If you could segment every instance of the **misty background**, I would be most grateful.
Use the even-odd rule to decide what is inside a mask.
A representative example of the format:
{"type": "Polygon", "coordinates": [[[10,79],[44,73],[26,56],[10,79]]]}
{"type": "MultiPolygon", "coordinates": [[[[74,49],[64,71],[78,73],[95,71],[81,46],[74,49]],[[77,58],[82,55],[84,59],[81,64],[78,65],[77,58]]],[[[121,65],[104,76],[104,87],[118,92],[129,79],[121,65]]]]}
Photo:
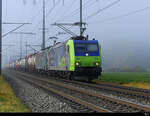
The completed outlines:
{"type": "MultiPolygon", "coordinates": [[[[83,16],[84,22],[88,23],[85,35],[88,34],[90,39],[98,39],[102,47],[103,69],[116,68],[124,67],[127,68],[139,67],[144,68],[148,71],[150,71],[150,9],[150,0],[120,0],[115,4],[103,10],[101,10],[118,0],[83,0],[83,16]]],[[[25,25],[16,31],[14,32],[31,32],[37,35],[28,35],[10,34],[3,38],[3,66],[13,60],[20,58],[20,39],[22,39],[22,54],[24,58],[26,54],[26,42],[31,45],[42,45],[42,15],[42,0],[3,0],[3,22],[29,23],[33,23],[29,25],[25,25]],[[4,46],[7,44],[11,44],[16,46],[4,46]]],[[[55,36],[59,32],[64,32],[57,27],[50,25],[53,23],[70,23],[79,22],[79,0],[61,0],[46,0],[46,47],[53,45],[53,41],[47,39],[50,37],[55,36]]],[[[17,27],[19,25],[9,25],[3,24],[3,34],[4,34],[17,27]]],[[[59,38],[58,42],[64,41],[72,37],[68,34],[56,36],[59,38]]],[[[77,34],[79,34],[79,27],[70,27],[71,30],[77,34]]],[[[28,47],[28,54],[35,53],[32,49],[28,47]]],[[[32,47],[37,50],[41,50],[41,47],[36,46],[32,47]]]]}

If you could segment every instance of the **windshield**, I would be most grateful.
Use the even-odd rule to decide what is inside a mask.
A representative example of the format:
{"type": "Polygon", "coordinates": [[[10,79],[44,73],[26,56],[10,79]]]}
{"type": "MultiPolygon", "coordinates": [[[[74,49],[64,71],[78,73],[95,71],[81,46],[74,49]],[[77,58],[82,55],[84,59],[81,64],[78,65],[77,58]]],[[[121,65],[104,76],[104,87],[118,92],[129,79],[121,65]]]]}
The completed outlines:
{"type": "Polygon", "coordinates": [[[82,52],[98,52],[98,44],[94,44],[88,43],[85,44],[81,43],[75,43],[75,52],[79,53],[82,52]]]}

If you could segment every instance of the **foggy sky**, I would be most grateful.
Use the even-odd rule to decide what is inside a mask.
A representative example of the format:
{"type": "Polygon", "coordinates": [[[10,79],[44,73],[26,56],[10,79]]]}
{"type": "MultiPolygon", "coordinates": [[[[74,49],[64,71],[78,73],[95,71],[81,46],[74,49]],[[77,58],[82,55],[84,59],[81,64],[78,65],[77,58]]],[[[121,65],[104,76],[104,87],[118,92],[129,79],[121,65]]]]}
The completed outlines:
{"type": "MultiPolygon", "coordinates": [[[[85,35],[89,35],[90,39],[95,38],[99,41],[102,47],[103,66],[108,67],[118,67],[122,65],[136,65],[131,62],[135,61],[140,65],[150,67],[150,60],[149,62],[150,57],[149,53],[150,47],[149,48],[150,42],[150,9],[125,17],[114,20],[106,20],[113,17],[119,16],[141,9],[145,8],[150,6],[150,0],[120,0],[120,2],[109,8],[101,12],[95,16],[90,18],[89,20],[83,20],[88,23],[87,28],[85,35]]],[[[13,22],[28,23],[32,23],[32,25],[26,25],[15,32],[31,32],[36,33],[36,36],[22,35],[17,35],[11,34],[4,38],[3,39],[3,44],[15,44],[15,47],[9,47],[3,46],[3,63],[5,64],[9,60],[13,59],[13,56],[18,56],[20,53],[20,38],[22,38],[23,44],[23,55],[25,55],[25,42],[32,44],[40,45],[42,41],[42,31],[39,29],[42,28],[42,0],[37,0],[35,5],[32,0],[26,0],[26,5],[23,4],[23,0],[3,0],[3,22],[13,22]]],[[[46,35],[47,46],[54,44],[52,41],[48,41],[48,37],[53,36],[59,32],[63,32],[62,30],[56,27],[51,26],[51,24],[57,21],[61,23],[61,22],[70,23],[79,22],[79,11],[74,13],[73,10],[79,9],[79,0],[65,0],[65,4],[63,5],[61,0],[55,0],[55,8],[52,0],[46,0],[46,28],[48,28],[46,35]],[[50,13],[48,12],[53,9],[50,13]]],[[[105,7],[116,0],[90,0],[90,2],[83,7],[83,19],[97,11],[99,9],[105,7]]],[[[3,34],[4,34],[13,29],[18,25],[3,25],[3,34]]],[[[59,36],[59,41],[63,41],[69,39],[70,35],[63,35],[59,36]]],[[[79,33],[79,27],[75,27],[70,29],[77,34],[79,33]]],[[[87,3],[89,0],[83,0],[83,4],[87,3]]],[[[28,53],[32,53],[31,49],[28,48],[28,53]]],[[[40,47],[36,47],[35,49],[40,50],[40,47]]]]}

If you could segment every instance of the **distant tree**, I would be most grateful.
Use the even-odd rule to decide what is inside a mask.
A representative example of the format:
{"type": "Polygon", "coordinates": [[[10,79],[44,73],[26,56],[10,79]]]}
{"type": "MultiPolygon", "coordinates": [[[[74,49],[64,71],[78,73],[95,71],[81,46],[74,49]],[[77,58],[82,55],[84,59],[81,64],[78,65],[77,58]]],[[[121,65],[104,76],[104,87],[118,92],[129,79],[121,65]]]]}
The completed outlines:
{"type": "Polygon", "coordinates": [[[135,66],[133,69],[134,72],[145,72],[147,71],[143,68],[139,66],[135,66]]]}
{"type": "Polygon", "coordinates": [[[126,66],[127,67],[123,67],[121,70],[121,72],[131,72],[132,71],[131,68],[130,68],[126,66]]]}
{"type": "Polygon", "coordinates": [[[150,68],[148,68],[147,70],[146,68],[146,72],[150,72],[150,68]]]}

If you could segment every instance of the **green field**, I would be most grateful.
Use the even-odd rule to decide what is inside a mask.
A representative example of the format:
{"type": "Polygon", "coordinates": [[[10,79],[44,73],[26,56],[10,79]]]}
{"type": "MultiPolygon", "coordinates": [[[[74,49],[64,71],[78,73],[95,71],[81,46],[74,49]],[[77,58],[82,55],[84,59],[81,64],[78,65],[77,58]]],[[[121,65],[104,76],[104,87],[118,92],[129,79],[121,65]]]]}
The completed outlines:
{"type": "Polygon", "coordinates": [[[6,113],[10,112],[8,113],[17,113],[30,112],[30,111],[26,106],[21,103],[21,102],[15,95],[12,88],[11,87],[4,79],[1,75],[0,78],[0,113],[4,112],[6,113]]]}
{"type": "Polygon", "coordinates": [[[146,88],[149,89],[150,87],[150,73],[140,73],[142,72],[136,73],[126,73],[122,72],[114,73],[116,72],[112,73],[105,73],[107,72],[103,73],[101,77],[100,76],[98,80],[95,81],[98,82],[108,82],[113,83],[130,86],[142,88],[146,88]]]}
{"type": "Polygon", "coordinates": [[[149,83],[150,85],[150,73],[103,73],[101,77],[99,77],[99,80],[110,82],[119,83],[125,83],[136,82],[140,82],[149,83]]]}

